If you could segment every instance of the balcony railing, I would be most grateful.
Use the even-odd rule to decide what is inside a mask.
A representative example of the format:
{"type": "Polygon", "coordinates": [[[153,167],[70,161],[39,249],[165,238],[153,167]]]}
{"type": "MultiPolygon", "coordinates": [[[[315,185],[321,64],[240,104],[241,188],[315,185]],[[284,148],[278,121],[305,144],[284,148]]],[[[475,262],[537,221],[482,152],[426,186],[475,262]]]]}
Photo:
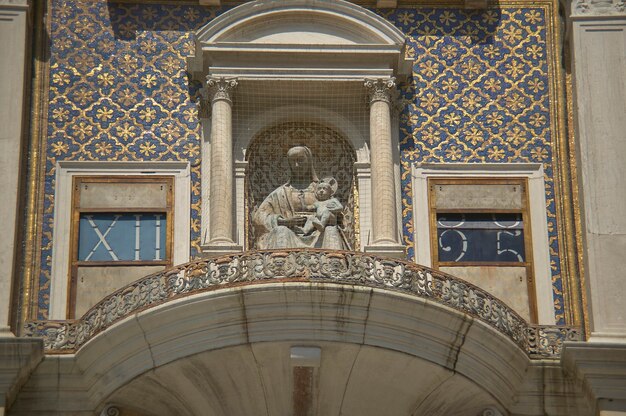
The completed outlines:
{"type": "Polygon", "coordinates": [[[363,286],[400,292],[431,300],[468,314],[485,322],[509,338],[532,358],[559,358],[564,341],[574,341],[582,339],[578,328],[562,326],[533,325],[528,323],[504,303],[483,290],[456,277],[412,263],[373,256],[358,252],[290,249],[258,252],[254,251],[211,259],[198,260],[156,273],[140,279],[106,297],[77,320],[57,321],[47,320],[26,322],[23,336],[43,338],[46,353],[74,353],[89,340],[115,323],[135,313],[177,298],[225,287],[276,281],[304,281],[363,286]]]}

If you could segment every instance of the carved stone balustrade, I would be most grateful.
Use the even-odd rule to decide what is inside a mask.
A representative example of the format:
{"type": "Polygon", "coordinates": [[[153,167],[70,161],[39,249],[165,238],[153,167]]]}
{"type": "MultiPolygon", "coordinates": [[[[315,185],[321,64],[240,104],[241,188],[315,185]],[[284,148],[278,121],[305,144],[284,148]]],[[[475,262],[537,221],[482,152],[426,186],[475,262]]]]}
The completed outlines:
{"type": "Polygon", "coordinates": [[[573,327],[531,325],[505,304],[485,291],[453,276],[412,263],[374,256],[359,252],[293,249],[289,250],[253,251],[211,259],[198,260],[147,276],[109,295],[93,307],[81,319],[64,321],[32,321],[25,324],[24,337],[43,337],[46,353],[74,353],[89,340],[115,323],[138,312],[178,298],[227,287],[276,282],[316,282],[369,287],[403,293],[430,300],[462,312],[482,321],[510,339],[531,358],[560,358],[563,342],[581,340],[580,330],[573,327]]]}

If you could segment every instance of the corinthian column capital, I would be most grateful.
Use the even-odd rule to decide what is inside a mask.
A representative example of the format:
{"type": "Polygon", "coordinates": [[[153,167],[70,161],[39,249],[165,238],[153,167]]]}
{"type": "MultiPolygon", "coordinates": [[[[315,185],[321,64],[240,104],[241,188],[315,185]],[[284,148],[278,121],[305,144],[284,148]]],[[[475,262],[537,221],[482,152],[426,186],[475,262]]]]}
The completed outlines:
{"type": "Polygon", "coordinates": [[[392,95],[395,91],[396,83],[394,78],[390,78],[386,79],[366,79],[364,85],[368,92],[369,102],[371,104],[377,101],[382,101],[388,103],[392,103],[392,95]]]}
{"type": "Polygon", "coordinates": [[[209,95],[209,99],[214,102],[219,100],[223,100],[227,101],[232,102],[231,93],[238,84],[237,78],[212,77],[208,75],[206,84],[209,95]]]}

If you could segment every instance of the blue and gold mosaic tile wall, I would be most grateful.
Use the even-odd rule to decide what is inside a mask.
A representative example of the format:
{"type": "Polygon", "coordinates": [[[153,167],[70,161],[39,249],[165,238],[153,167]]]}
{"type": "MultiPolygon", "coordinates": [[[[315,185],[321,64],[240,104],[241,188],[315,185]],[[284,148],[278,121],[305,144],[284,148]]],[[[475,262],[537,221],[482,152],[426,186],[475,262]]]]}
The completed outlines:
{"type": "MultiPolygon", "coordinates": [[[[197,255],[200,239],[200,131],[195,102],[198,86],[188,81],[185,58],[193,52],[192,33],[224,10],[191,4],[119,3],[107,1],[52,0],[50,28],[49,101],[46,147],[45,189],[38,318],[47,318],[52,247],[55,163],[61,160],[186,160],[192,164],[191,216],[192,220],[192,255],[197,255]]],[[[454,7],[417,7],[390,11],[376,11],[396,25],[408,36],[411,54],[415,59],[413,80],[400,88],[403,105],[400,136],[401,140],[404,239],[413,257],[410,166],[412,162],[539,162],[544,164],[555,304],[558,323],[564,323],[554,191],[553,153],[554,120],[551,111],[545,7],[502,6],[494,10],[468,11],[454,7]]]]}

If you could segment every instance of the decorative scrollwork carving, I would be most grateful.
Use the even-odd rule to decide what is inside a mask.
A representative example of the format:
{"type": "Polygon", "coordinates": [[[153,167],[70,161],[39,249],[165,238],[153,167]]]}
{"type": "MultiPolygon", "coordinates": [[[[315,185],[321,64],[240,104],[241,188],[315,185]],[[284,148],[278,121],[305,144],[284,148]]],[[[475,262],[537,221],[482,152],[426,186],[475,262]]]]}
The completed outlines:
{"type": "Polygon", "coordinates": [[[233,78],[229,79],[223,77],[219,78],[209,76],[206,83],[209,95],[212,101],[224,100],[228,101],[232,101],[231,96],[232,91],[238,84],[237,80],[233,78]]]}
{"type": "Polygon", "coordinates": [[[487,408],[482,412],[480,416],[503,416],[502,413],[495,408],[494,407],[491,407],[487,408]]]}
{"type": "Polygon", "coordinates": [[[147,276],[109,295],[93,307],[80,320],[64,321],[33,321],[25,323],[24,336],[43,337],[45,349],[50,352],[74,352],[90,339],[116,322],[141,310],[164,303],[170,299],[227,286],[261,282],[273,279],[324,282],[366,286],[403,292],[435,301],[469,314],[487,323],[512,340],[532,358],[559,358],[564,341],[578,340],[582,337],[579,328],[569,327],[530,325],[506,305],[483,290],[453,276],[418,265],[393,259],[376,257],[359,252],[335,251],[307,249],[291,249],[251,252],[211,259],[198,260],[147,276]]]}
{"type": "Polygon", "coordinates": [[[563,342],[568,341],[577,341],[582,339],[581,333],[578,328],[568,327],[551,326],[529,325],[527,332],[527,343],[528,353],[531,358],[552,357],[558,357],[561,353],[563,342]]]}
{"type": "Polygon", "coordinates": [[[102,411],[99,416],[118,416],[122,415],[120,410],[117,406],[111,405],[107,405],[102,411]]]}
{"type": "Polygon", "coordinates": [[[383,101],[387,103],[391,103],[396,84],[395,78],[390,78],[386,79],[366,79],[364,85],[368,92],[369,100],[370,104],[376,101],[383,101]]]}

